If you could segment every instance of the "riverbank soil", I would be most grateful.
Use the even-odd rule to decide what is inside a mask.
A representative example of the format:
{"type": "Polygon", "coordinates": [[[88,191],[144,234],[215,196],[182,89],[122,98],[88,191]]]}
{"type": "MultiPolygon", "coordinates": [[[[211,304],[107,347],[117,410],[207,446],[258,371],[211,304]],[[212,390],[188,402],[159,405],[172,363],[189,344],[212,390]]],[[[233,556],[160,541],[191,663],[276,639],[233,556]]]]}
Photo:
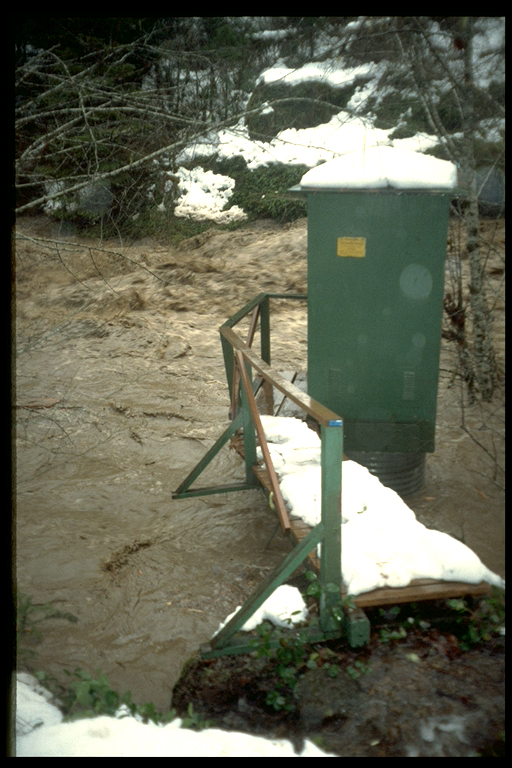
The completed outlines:
{"type": "MultiPolygon", "coordinates": [[[[28,626],[18,663],[31,671],[41,669],[61,683],[68,681],[63,669],[103,670],[115,691],[130,690],[136,703],[153,702],[158,711],[166,710],[185,661],[209,640],[221,621],[249,597],[290,551],[290,542],[282,535],[260,490],[174,500],[170,495],[228,425],[229,401],[218,327],[260,291],[307,292],[307,220],[285,225],[259,221],[233,232],[212,229],[175,247],[149,239],[132,243],[91,240],[75,234],[61,239],[48,218],[23,216],[17,223],[14,243],[15,393],[13,416],[16,480],[13,528],[16,591],[40,606],[46,604],[77,619],[50,618],[38,625],[40,636],[28,626]]],[[[464,540],[494,572],[504,576],[504,380],[491,403],[468,405],[456,374],[457,354],[454,342],[444,337],[441,359],[436,452],[427,458],[427,480],[424,489],[408,502],[421,522],[464,540]]],[[[372,672],[361,677],[350,707],[341,700],[333,709],[331,727],[350,731],[349,743],[379,741],[395,749],[407,748],[409,736],[383,738],[385,730],[406,721],[410,706],[399,702],[406,670],[411,692],[428,698],[434,684],[441,692],[421,714],[424,732],[458,733],[453,723],[446,732],[436,719],[449,712],[465,720],[465,733],[472,730],[475,712],[488,713],[487,731],[494,733],[502,701],[500,677],[504,655],[493,650],[421,655],[414,640],[411,650],[421,663],[405,661],[401,650],[370,650],[372,672]],[[469,686],[461,710],[451,706],[463,684],[469,686]],[[367,717],[376,721],[375,730],[366,731],[367,717]]],[[[306,369],[307,321],[304,301],[271,301],[272,364],[279,371],[306,369]]],[[[482,222],[490,300],[495,308],[494,340],[500,369],[504,371],[504,222],[482,222]]],[[[245,480],[242,459],[226,446],[198,480],[198,486],[245,480]]],[[[299,718],[304,731],[316,730],[319,718],[314,703],[301,708],[299,718]]],[[[446,288],[452,290],[454,234],[448,253],[446,288]]],[[[462,259],[462,282],[465,298],[469,290],[468,260],[462,259]]],[[[214,662],[228,671],[245,662],[240,659],[214,662]]],[[[461,750],[474,746],[461,740],[461,750]]]]}
{"type": "MultiPolygon", "coordinates": [[[[216,723],[217,727],[289,739],[300,749],[306,736],[324,750],[346,757],[415,757],[504,756],[504,638],[494,639],[483,647],[462,652],[456,635],[432,628],[410,631],[401,641],[387,640],[386,628],[373,632],[371,644],[363,650],[351,650],[342,642],[307,648],[300,662],[295,658],[287,666],[264,658],[241,656],[192,661],[173,691],[173,704],[184,718],[189,715],[191,705],[196,719],[216,723]],[[283,665],[286,670],[293,667],[292,684],[284,680],[283,665]]],[[[378,618],[375,611],[373,618],[378,626],[378,618]]]]}

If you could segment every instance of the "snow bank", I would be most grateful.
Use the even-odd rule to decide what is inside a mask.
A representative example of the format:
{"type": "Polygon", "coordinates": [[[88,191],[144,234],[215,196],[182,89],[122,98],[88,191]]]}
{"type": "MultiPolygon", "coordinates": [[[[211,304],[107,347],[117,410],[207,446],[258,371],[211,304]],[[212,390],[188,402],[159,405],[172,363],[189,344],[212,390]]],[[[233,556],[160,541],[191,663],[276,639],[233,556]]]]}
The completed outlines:
{"type": "Polygon", "coordinates": [[[20,736],[28,734],[43,723],[48,726],[58,725],[63,720],[62,713],[51,702],[52,696],[50,692],[42,686],[38,682],[32,675],[22,672],[17,672],[16,703],[17,708],[16,719],[16,735],[20,736]]]}
{"type": "MultiPolygon", "coordinates": [[[[435,137],[420,134],[412,138],[395,141],[393,147],[388,146],[390,130],[375,129],[371,122],[342,111],[328,122],[309,129],[285,129],[269,143],[250,141],[247,127],[242,125],[210,135],[209,139],[187,147],[179,156],[178,161],[184,164],[214,155],[219,161],[242,155],[250,170],[274,163],[306,165],[312,169],[301,179],[303,188],[350,187],[381,187],[418,188],[429,187],[442,188],[455,186],[457,181],[456,169],[452,164],[420,153],[439,142],[435,137]]],[[[210,219],[221,223],[246,218],[243,210],[236,206],[226,211],[222,210],[232,195],[235,182],[229,177],[207,171],[199,166],[190,171],[181,166],[177,173],[181,180],[176,215],[210,219]]]]}
{"type": "MultiPolygon", "coordinates": [[[[242,627],[242,631],[250,632],[265,620],[271,621],[274,625],[286,628],[305,621],[308,613],[306,605],[299,590],[291,585],[280,585],[272,594],[242,627]]],[[[214,636],[239,612],[241,605],[220,624],[214,636]]]]}
{"type": "Polygon", "coordinates": [[[179,217],[206,218],[219,223],[226,223],[247,218],[243,210],[237,206],[223,212],[223,207],[229,200],[234,192],[235,182],[232,178],[205,170],[200,166],[192,170],[188,170],[183,167],[179,168],[176,175],[180,180],[179,185],[180,195],[179,202],[174,211],[174,215],[179,217]]]}
{"type": "Polygon", "coordinates": [[[60,711],[47,701],[49,693],[40,687],[36,680],[29,675],[17,673],[17,712],[16,757],[25,757],[210,757],[336,757],[319,750],[311,741],[306,741],[301,754],[296,754],[292,745],[288,740],[267,739],[236,732],[226,732],[219,729],[208,729],[198,732],[181,727],[182,720],[177,718],[167,725],[145,724],[138,719],[128,716],[123,708],[119,710],[117,718],[104,716],[64,723],[60,711]]]}
{"type": "Polygon", "coordinates": [[[294,69],[277,65],[263,72],[258,79],[257,84],[262,83],[268,84],[282,81],[288,85],[295,85],[310,82],[318,82],[326,84],[332,87],[346,87],[354,82],[357,78],[374,76],[381,71],[381,67],[372,62],[362,64],[358,66],[341,68],[335,66],[331,60],[325,62],[309,63],[294,69]]]}

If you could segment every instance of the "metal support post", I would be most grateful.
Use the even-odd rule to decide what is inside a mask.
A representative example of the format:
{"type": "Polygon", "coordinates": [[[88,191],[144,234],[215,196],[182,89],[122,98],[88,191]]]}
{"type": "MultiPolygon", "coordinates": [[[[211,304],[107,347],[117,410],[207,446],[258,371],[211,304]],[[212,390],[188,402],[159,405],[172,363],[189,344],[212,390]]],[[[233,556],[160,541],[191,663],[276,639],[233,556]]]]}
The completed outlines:
{"type": "Polygon", "coordinates": [[[325,532],[321,546],[320,569],[320,582],[324,588],[320,603],[320,625],[324,631],[334,630],[339,623],[333,614],[333,609],[337,608],[338,614],[341,609],[341,498],[343,439],[343,423],[341,419],[330,421],[327,426],[321,425],[321,517],[325,532]]]}
{"type": "MultiPolygon", "coordinates": [[[[253,471],[253,467],[257,464],[256,439],[254,422],[252,416],[247,393],[244,387],[240,387],[240,394],[242,406],[243,429],[244,451],[246,474],[246,483],[249,485],[259,485],[253,471]]],[[[249,364],[242,363],[245,367],[249,384],[252,388],[252,373],[249,364]]]]}

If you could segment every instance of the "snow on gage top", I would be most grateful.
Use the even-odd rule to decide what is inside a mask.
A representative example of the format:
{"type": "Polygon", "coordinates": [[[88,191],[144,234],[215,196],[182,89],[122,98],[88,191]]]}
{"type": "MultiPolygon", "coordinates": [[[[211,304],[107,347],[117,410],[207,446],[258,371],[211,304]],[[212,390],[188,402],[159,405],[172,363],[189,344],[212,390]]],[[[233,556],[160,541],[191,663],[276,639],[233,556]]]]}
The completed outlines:
{"type": "Polygon", "coordinates": [[[372,188],[376,189],[389,187],[399,189],[454,189],[457,184],[457,169],[453,163],[412,151],[402,150],[387,146],[376,146],[351,152],[311,169],[301,179],[301,189],[353,189],[372,188]]]}

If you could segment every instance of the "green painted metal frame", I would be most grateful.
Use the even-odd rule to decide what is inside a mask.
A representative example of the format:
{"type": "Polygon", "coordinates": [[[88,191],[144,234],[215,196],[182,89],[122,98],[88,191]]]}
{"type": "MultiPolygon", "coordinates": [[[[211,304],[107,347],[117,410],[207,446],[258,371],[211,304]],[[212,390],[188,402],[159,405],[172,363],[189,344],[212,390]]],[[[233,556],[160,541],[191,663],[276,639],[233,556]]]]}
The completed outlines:
{"type": "Polygon", "coordinates": [[[252,478],[243,484],[235,484],[214,486],[190,489],[191,485],[199,476],[228,441],[243,424],[243,418],[244,414],[241,410],[227,428],[184,480],[172,495],[172,498],[184,498],[236,491],[251,489],[255,488],[256,482],[252,482],[252,478]]]}
{"type": "MultiPolygon", "coordinates": [[[[248,408],[243,408],[233,415],[233,420],[219,438],[187,476],[172,495],[173,500],[234,491],[248,490],[261,487],[251,468],[256,464],[256,445],[254,431],[248,408]],[[191,488],[192,485],[233,435],[237,432],[240,427],[244,427],[244,442],[246,477],[246,483],[191,488]]],[[[261,347],[261,359],[270,366],[270,299],[308,299],[306,294],[260,293],[225,322],[219,329],[230,397],[230,400],[233,396],[234,348],[225,335],[226,329],[231,329],[256,308],[259,308],[261,347]]],[[[236,334],[237,341],[243,344],[242,339],[236,334]]]]}
{"type": "MultiPolygon", "coordinates": [[[[233,396],[235,349],[240,352],[250,372],[254,368],[263,379],[269,382],[319,423],[321,442],[321,522],[314,527],[308,535],[297,544],[281,565],[270,575],[237,613],[211,641],[201,649],[203,657],[251,652],[252,648],[246,638],[234,637],[243,625],[261,606],[270,595],[286,580],[317,546],[321,545],[319,581],[324,587],[320,605],[320,630],[310,637],[311,642],[340,636],[342,632],[332,610],[341,606],[341,497],[343,438],[343,423],[341,418],[306,394],[271,369],[270,364],[270,339],[269,298],[306,299],[303,294],[278,294],[260,293],[220,327],[220,332],[230,396],[233,396]],[[261,358],[254,352],[232,328],[254,308],[259,308],[261,344],[261,358]],[[336,589],[324,589],[332,584],[336,589]]],[[[257,463],[255,429],[246,394],[241,386],[239,394],[241,407],[230,425],[174,493],[172,498],[179,498],[253,488],[259,485],[252,468],[257,463]],[[192,484],[230,438],[243,425],[246,472],[246,484],[190,489],[192,484]]]]}

